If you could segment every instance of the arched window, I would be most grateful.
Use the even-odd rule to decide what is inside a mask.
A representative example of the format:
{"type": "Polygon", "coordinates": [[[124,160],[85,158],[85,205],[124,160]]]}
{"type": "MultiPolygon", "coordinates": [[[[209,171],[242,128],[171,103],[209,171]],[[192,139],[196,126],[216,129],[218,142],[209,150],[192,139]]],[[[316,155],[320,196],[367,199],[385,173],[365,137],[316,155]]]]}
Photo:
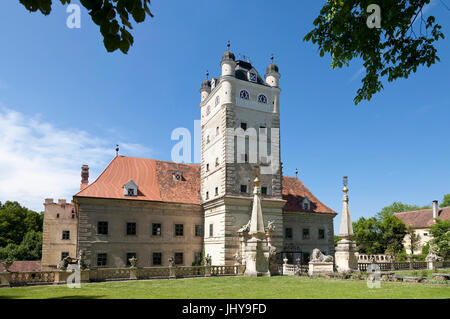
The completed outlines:
{"type": "Polygon", "coordinates": [[[258,102],[261,103],[267,104],[267,98],[264,94],[260,94],[258,97],[258,102]]]}
{"type": "Polygon", "coordinates": [[[249,92],[246,90],[241,90],[240,93],[240,98],[244,99],[249,100],[249,92]]]}

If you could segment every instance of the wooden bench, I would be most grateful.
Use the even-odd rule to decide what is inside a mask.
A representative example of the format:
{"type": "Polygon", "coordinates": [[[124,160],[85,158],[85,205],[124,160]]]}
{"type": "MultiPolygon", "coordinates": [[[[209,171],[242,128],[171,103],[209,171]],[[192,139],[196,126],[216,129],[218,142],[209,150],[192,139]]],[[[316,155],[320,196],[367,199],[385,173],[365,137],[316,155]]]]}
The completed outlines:
{"type": "Polygon", "coordinates": [[[412,276],[401,276],[395,275],[397,276],[393,276],[394,280],[395,281],[412,282],[421,282],[427,278],[422,276],[418,277],[412,276]]]}
{"type": "Polygon", "coordinates": [[[449,280],[450,278],[450,273],[433,273],[432,276],[434,278],[446,280],[449,280]]]}

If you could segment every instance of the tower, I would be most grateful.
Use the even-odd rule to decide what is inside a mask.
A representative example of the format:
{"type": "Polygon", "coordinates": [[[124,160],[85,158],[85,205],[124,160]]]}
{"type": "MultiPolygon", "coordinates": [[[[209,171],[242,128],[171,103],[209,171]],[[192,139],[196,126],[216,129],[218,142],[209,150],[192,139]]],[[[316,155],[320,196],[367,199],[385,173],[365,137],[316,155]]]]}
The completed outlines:
{"type": "Polygon", "coordinates": [[[276,232],[273,236],[273,244],[282,246],[282,208],[284,204],[282,197],[282,170],[280,158],[280,141],[279,98],[281,90],[278,85],[280,76],[278,68],[273,62],[268,66],[264,81],[249,61],[237,60],[227,44],[227,49],[222,56],[220,77],[203,80],[201,91],[201,124],[202,132],[201,155],[201,199],[205,214],[205,230],[204,235],[205,253],[210,255],[214,265],[234,264],[234,258],[240,247],[237,230],[247,223],[251,213],[255,175],[260,179],[263,216],[266,225],[269,220],[274,222],[276,232]]]}

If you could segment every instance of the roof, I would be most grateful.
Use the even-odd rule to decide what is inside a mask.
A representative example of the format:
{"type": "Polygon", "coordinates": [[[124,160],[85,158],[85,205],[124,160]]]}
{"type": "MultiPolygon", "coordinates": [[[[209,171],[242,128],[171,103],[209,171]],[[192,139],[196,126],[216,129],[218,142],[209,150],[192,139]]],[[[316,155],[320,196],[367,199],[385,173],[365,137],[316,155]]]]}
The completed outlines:
{"type": "Polygon", "coordinates": [[[84,189],[77,193],[74,197],[86,197],[141,200],[148,201],[157,201],[192,204],[200,204],[200,165],[181,164],[150,159],[121,156],[116,156],[95,181],[84,189]],[[131,178],[138,186],[138,193],[136,197],[124,196],[123,187],[131,178]],[[182,180],[176,180],[173,175],[178,172],[182,172],[182,180]]]}
{"type": "MultiPolygon", "coordinates": [[[[248,62],[243,61],[241,60],[236,61],[235,77],[238,79],[245,81],[250,82],[248,78],[248,72],[253,69],[254,69],[252,65],[248,62]]],[[[256,83],[261,85],[268,86],[262,79],[258,73],[256,72],[257,77],[257,81],[256,83]]]]}
{"type": "MultiPolygon", "coordinates": [[[[395,213],[393,214],[401,220],[407,227],[411,226],[413,228],[426,228],[430,227],[433,223],[433,209],[423,209],[425,210],[420,210],[405,212],[395,213]]],[[[438,218],[445,220],[450,220],[450,207],[443,208],[438,208],[438,218]]]]}
{"type": "MultiPolygon", "coordinates": [[[[151,159],[121,156],[116,156],[106,168],[94,182],[73,196],[76,197],[87,197],[155,201],[191,204],[200,204],[200,165],[176,163],[151,159]],[[124,196],[123,185],[132,179],[138,186],[138,195],[133,197],[124,196]],[[182,173],[182,180],[178,180],[173,176],[177,173],[182,173]]],[[[298,178],[283,176],[283,199],[287,201],[283,210],[295,212],[309,212],[338,214],[318,200],[298,178]],[[301,203],[306,196],[311,201],[311,210],[303,210],[301,203]]]]}
{"type": "MultiPolygon", "coordinates": [[[[12,272],[31,272],[40,271],[41,269],[41,262],[39,261],[14,261],[12,265],[10,266],[9,271],[12,272]]],[[[4,268],[2,264],[0,264],[0,272],[4,272],[4,268]]]]}
{"type": "Polygon", "coordinates": [[[283,188],[282,195],[283,199],[287,201],[283,209],[286,211],[297,212],[306,212],[325,213],[336,214],[338,213],[327,206],[317,199],[305,185],[296,177],[291,177],[283,176],[283,188]],[[305,197],[309,198],[311,210],[304,210],[301,204],[305,197]]]}

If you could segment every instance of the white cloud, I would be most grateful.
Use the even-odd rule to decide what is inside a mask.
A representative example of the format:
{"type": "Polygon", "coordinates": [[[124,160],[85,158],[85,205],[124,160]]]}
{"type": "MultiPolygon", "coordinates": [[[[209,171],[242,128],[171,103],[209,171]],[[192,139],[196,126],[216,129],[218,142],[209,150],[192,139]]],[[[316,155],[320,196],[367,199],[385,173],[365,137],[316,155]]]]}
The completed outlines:
{"type": "MultiPolygon", "coordinates": [[[[28,117],[21,113],[7,108],[0,108],[0,201],[15,200],[25,206],[38,212],[43,210],[43,203],[45,198],[65,198],[70,201],[73,195],[79,190],[81,165],[86,164],[90,165],[90,183],[94,180],[114,156],[114,142],[94,136],[88,132],[71,129],[60,129],[36,116],[28,117]]],[[[134,156],[149,155],[151,149],[139,144],[123,143],[119,146],[127,155],[134,156]]]]}

